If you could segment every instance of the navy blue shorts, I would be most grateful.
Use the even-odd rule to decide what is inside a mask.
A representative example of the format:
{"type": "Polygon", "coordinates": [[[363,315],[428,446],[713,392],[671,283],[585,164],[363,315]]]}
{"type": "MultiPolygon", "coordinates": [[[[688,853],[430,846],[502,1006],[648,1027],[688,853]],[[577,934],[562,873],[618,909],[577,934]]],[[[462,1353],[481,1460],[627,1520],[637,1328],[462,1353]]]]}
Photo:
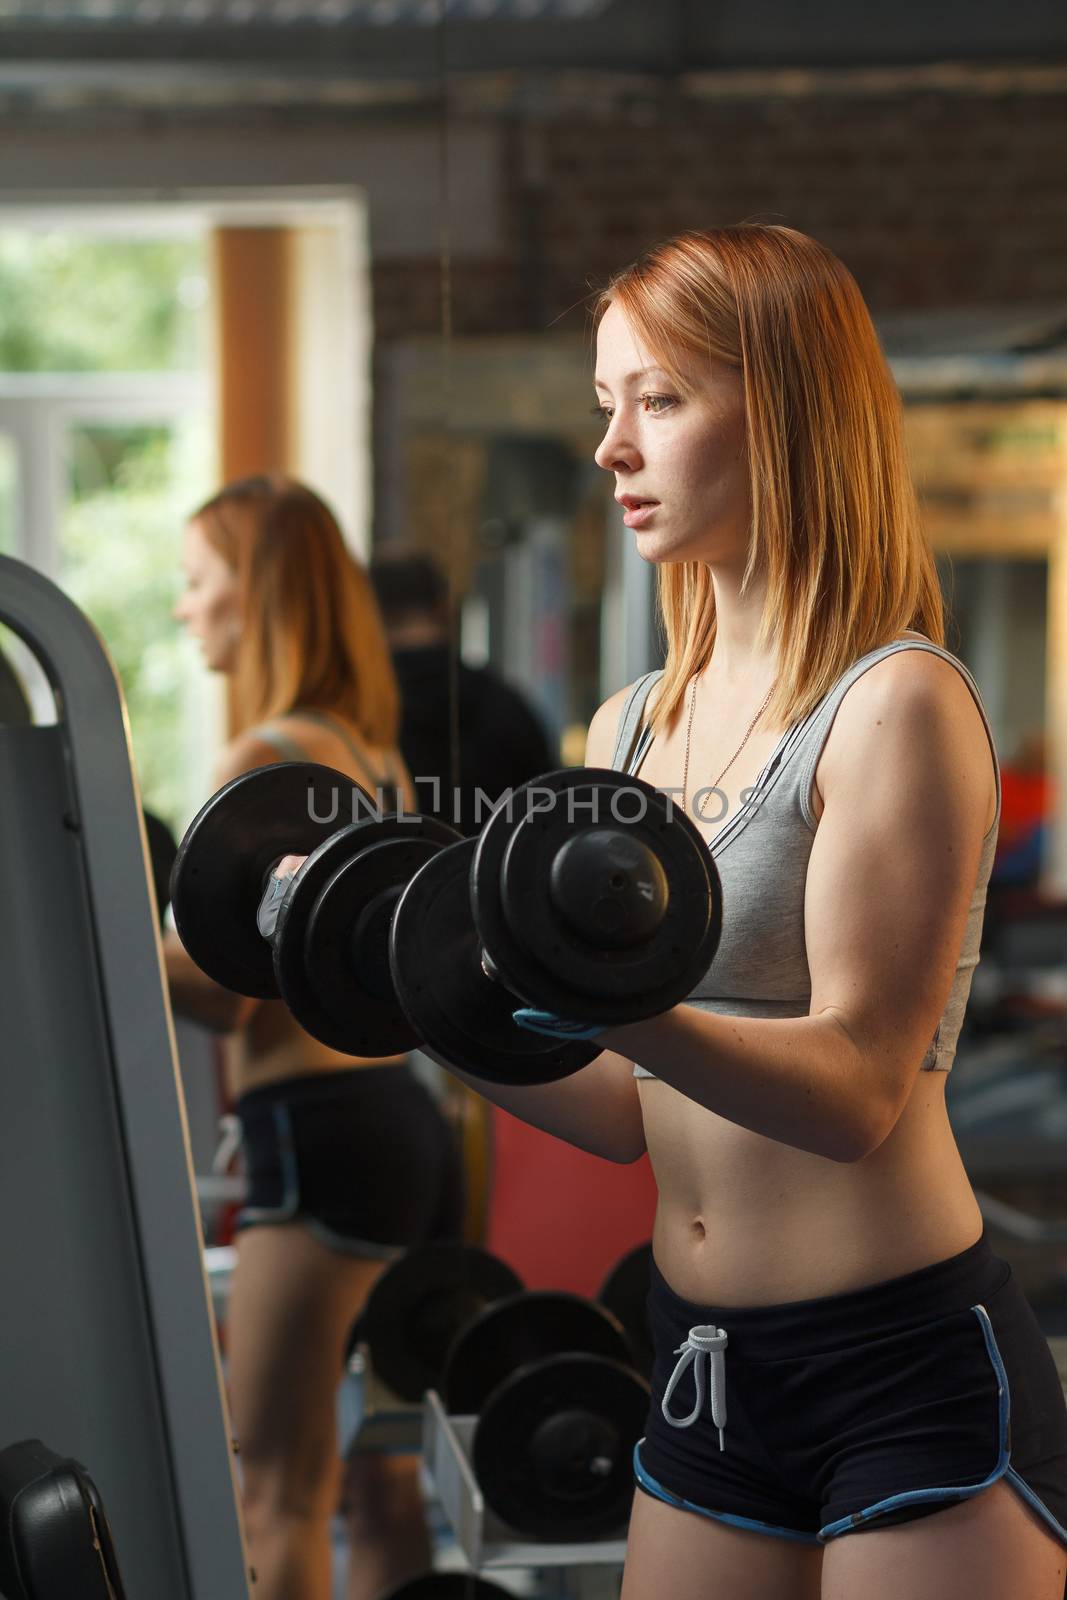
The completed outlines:
{"type": "Polygon", "coordinates": [[[374,1259],[394,1260],[413,1244],[460,1237],[463,1218],[463,1171],[456,1143],[435,1100],[406,1064],[309,1074],[270,1084],[241,1096],[235,1108],[241,1125],[243,1159],[250,1189],[236,1227],[299,1221],[333,1250],[374,1259]]]}
{"type": "Polygon", "coordinates": [[[1067,1545],[1067,1405],[1047,1342],[1007,1263],[993,1254],[984,1236],[958,1256],[880,1284],[834,1296],[768,1307],[726,1308],[699,1306],[677,1297],[653,1263],[648,1307],[656,1354],[649,1421],[633,1457],[641,1490],[674,1506],[757,1531],[816,1545],[850,1532],[912,1520],[974,1496],[1003,1477],[1062,1542],[1067,1545]],[[662,1410],[665,1392],[680,1361],[683,1370],[667,1406],[674,1419],[686,1420],[698,1401],[694,1359],[677,1354],[695,1326],[727,1335],[719,1366],[726,1417],[721,1437],[711,1413],[712,1353],[699,1356],[702,1406],[690,1426],[669,1425],[662,1410]]]}

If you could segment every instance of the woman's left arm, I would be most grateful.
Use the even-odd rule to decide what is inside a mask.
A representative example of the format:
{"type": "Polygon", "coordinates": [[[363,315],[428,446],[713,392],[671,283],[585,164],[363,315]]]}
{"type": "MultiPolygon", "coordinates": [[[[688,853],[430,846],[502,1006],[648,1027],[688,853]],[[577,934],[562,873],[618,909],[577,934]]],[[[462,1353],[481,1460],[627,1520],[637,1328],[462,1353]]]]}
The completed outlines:
{"type": "Polygon", "coordinates": [[[656,1019],[607,1030],[599,1039],[708,1109],[755,1132],[841,1163],[861,1160],[883,1142],[901,1114],[950,994],[974,891],[994,780],[990,748],[981,715],[960,672],[930,652],[901,652],[869,669],[844,698],[821,767],[824,806],[810,856],[805,895],[805,933],[811,984],[809,1015],[785,1019],[750,1019],[706,1013],[684,1004],[656,1019]]]}

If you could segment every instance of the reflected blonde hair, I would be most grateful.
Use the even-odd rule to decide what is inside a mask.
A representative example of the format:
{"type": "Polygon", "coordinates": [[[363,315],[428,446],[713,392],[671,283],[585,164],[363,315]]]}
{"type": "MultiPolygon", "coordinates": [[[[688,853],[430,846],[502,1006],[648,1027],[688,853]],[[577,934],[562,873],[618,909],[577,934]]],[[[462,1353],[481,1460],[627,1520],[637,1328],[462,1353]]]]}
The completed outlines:
{"type": "MultiPolygon", "coordinates": [[[[595,321],[614,303],[653,358],[692,396],[692,360],[717,359],[739,370],[743,380],[751,503],[751,540],[743,587],[759,572],[766,575],[767,594],[757,643],[777,651],[781,671],[766,717],[772,725],[789,726],[807,714],[855,660],[910,628],[944,644],[943,606],[934,558],[921,524],[904,443],[901,401],[858,286],[844,264],[819,242],[786,226],[745,224],[676,236],[613,277],[594,304],[595,321]]],[[[650,719],[657,732],[670,725],[682,705],[686,684],[710,659],[717,631],[710,568],[699,562],[674,562],[658,566],[658,604],[667,647],[665,670],[650,719]]]]}
{"type": "Polygon", "coordinates": [[[366,742],[380,746],[394,746],[399,729],[400,695],[377,603],[365,568],[347,548],[334,515],[322,499],[303,484],[281,477],[258,475],[229,484],[203,504],[191,518],[236,573],[242,622],[234,679],[235,732],[299,708],[330,711],[356,727],[366,742]]]}

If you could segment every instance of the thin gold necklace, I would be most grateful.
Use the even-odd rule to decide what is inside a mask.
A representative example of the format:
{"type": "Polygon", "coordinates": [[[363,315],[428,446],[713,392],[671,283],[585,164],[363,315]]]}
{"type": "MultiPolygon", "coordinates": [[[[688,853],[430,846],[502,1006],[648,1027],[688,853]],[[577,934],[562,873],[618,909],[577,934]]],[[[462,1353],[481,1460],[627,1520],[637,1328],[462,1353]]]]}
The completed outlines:
{"type": "MultiPolygon", "coordinates": [[[[777,685],[777,680],[771,686],[764,700],[752,719],[739,746],[712,784],[708,786],[708,790],[716,790],[722,779],[736,761],[747,743],[754,729],[767,708],[777,685]]],[[[688,716],[684,757],[682,810],[687,815],[688,776],[690,759],[691,735],[695,708],[696,678],[694,676],[688,716]]],[[[702,806],[696,808],[696,816],[702,821],[706,820],[702,806]]]]}

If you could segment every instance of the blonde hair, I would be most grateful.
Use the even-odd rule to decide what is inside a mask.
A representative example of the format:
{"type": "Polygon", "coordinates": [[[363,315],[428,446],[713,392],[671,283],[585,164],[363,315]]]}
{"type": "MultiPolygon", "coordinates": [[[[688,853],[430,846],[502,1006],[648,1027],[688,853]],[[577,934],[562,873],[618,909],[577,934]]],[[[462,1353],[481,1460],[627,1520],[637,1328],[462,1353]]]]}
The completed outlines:
{"type": "MultiPolygon", "coordinates": [[[[943,604],[933,554],[924,535],[904,444],[901,402],[859,288],[847,268],[820,243],[788,227],[747,223],[677,237],[653,249],[610,281],[593,307],[597,322],[614,303],[653,357],[689,395],[695,391],[685,358],[716,359],[739,369],[743,381],[751,504],[751,540],[743,587],[758,572],[766,575],[767,592],[758,640],[760,649],[776,647],[781,670],[767,716],[772,725],[788,726],[804,717],[855,660],[910,628],[944,644],[943,604]]],[[[682,704],[686,685],[712,654],[716,629],[714,595],[708,566],[696,561],[658,566],[658,606],[668,648],[651,722],[657,731],[670,724],[682,704]]]]}
{"type": "Polygon", "coordinates": [[[399,727],[399,691],[377,604],[366,570],[346,547],[335,517],[324,501],[304,485],[281,477],[263,476],[232,482],[208,500],[192,516],[210,542],[236,572],[242,622],[234,680],[235,732],[299,708],[330,711],[346,720],[373,746],[395,746],[399,727]]]}

